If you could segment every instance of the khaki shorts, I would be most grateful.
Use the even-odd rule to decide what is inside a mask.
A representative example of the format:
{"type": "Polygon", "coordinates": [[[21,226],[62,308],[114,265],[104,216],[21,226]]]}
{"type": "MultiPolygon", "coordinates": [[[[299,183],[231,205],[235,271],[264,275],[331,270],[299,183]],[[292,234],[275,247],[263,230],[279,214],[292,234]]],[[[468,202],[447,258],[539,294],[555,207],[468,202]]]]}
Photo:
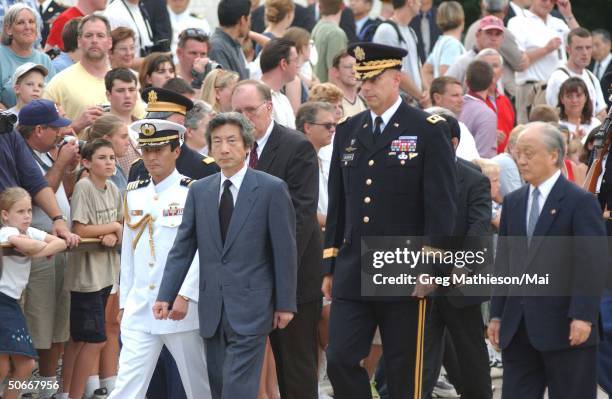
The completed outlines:
{"type": "Polygon", "coordinates": [[[61,253],[52,258],[32,259],[32,265],[28,283],[23,295],[23,307],[29,332],[36,349],[50,349],[52,344],[66,342],[69,338],[69,326],[70,294],[63,290],[64,276],[67,254],[61,253]]]}

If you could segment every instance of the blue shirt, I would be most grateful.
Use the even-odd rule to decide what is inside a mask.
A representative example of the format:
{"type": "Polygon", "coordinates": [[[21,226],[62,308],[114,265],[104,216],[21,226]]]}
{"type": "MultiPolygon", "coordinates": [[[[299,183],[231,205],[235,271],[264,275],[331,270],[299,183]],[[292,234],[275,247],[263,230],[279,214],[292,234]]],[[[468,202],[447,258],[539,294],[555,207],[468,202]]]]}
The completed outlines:
{"type": "Polygon", "coordinates": [[[52,64],[51,60],[48,55],[38,50],[34,49],[29,57],[20,57],[12,51],[9,46],[0,45],[0,101],[8,108],[13,107],[16,103],[16,98],[13,87],[12,77],[17,67],[27,62],[32,62],[36,64],[40,64],[46,67],[49,72],[44,82],[48,83],[55,74],[55,69],[52,64]]]}
{"type": "Polygon", "coordinates": [[[49,186],[27,145],[21,135],[14,130],[8,133],[0,133],[0,192],[9,187],[19,186],[25,189],[33,197],[42,189],[49,186]]]}
{"type": "Polygon", "coordinates": [[[55,72],[58,73],[61,71],[74,64],[74,62],[67,53],[63,52],[61,52],[57,57],[52,60],[52,63],[55,69],[55,72]]]}

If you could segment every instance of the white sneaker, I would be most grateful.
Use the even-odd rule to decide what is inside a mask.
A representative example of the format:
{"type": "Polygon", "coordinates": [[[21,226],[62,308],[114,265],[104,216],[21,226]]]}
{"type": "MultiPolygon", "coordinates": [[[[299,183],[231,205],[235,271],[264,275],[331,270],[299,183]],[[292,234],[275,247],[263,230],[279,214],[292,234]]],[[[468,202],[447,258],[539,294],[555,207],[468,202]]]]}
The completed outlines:
{"type": "Polygon", "coordinates": [[[432,393],[432,398],[458,398],[458,395],[454,387],[448,380],[444,374],[440,374],[432,393]]]}

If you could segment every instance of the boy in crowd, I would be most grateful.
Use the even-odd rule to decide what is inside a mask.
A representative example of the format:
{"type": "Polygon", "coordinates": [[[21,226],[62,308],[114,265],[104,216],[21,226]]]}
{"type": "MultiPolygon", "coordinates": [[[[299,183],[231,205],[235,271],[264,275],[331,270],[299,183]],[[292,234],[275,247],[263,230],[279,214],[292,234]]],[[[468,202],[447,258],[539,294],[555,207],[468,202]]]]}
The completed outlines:
{"type": "MultiPolygon", "coordinates": [[[[106,341],[105,328],[105,313],[106,301],[118,279],[119,271],[119,255],[116,250],[103,251],[79,252],[71,255],[65,279],[65,289],[71,291],[70,326],[71,339],[64,355],[63,389],[64,397],[79,398],[83,396],[86,383],[100,352],[106,341]]],[[[96,139],[85,146],[82,151],[83,164],[89,175],[76,183],[72,199],[71,214],[74,232],[85,238],[100,238],[102,245],[111,248],[117,244],[122,236],[122,201],[118,188],[108,180],[115,172],[115,157],[112,145],[108,140],[96,139]]]]}
{"type": "Polygon", "coordinates": [[[13,74],[13,88],[18,101],[15,106],[9,109],[10,112],[16,115],[18,114],[20,109],[31,101],[42,97],[45,85],[45,77],[47,76],[48,72],[47,68],[42,65],[31,62],[27,62],[18,67],[13,74]]]}

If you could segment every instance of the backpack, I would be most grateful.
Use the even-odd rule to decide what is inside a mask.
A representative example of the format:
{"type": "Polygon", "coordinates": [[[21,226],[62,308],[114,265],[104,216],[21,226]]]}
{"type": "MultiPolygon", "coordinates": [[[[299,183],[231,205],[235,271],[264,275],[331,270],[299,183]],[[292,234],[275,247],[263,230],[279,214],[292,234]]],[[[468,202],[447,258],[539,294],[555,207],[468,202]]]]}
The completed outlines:
{"type": "Polygon", "coordinates": [[[399,30],[399,28],[395,22],[390,20],[386,20],[376,19],[370,24],[369,24],[363,28],[359,35],[360,41],[367,42],[372,42],[373,37],[378,27],[383,24],[388,24],[392,26],[396,32],[400,43],[405,43],[405,41],[399,30]]]}
{"type": "MultiPolygon", "coordinates": [[[[547,105],[546,97],[547,81],[540,81],[534,84],[533,91],[533,95],[530,108],[528,106],[528,114],[531,108],[535,107],[537,105],[547,105]]],[[[571,77],[570,73],[563,67],[559,67],[554,71],[561,70],[569,77],[567,78],[571,77]]],[[[591,72],[587,70],[587,74],[595,88],[595,81],[591,72]]]]}

